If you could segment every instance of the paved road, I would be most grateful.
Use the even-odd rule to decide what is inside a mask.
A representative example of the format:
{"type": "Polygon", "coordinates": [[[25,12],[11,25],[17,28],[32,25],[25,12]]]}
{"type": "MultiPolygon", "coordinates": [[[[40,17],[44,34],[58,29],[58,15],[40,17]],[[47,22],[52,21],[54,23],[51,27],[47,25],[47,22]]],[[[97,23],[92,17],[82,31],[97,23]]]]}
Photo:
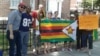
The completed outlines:
{"type": "MultiPolygon", "coordinates": [[[[62,51],[53,52],[48,54],[42,55],[44,54],[40,55],[37,56],[89,56],[88,54],[81,51],[79,52],[74,49],[73,50],[72,52],[71,52],[67,50],[63,51],[62,51]]],[[[92,55],[91,56],[100,56],[100,41],[95,41],[94,44],[94,49],[92,51],[92,55]]],[[[30,54],[29,56],[35,56],[31,54],[30,54]]]]}

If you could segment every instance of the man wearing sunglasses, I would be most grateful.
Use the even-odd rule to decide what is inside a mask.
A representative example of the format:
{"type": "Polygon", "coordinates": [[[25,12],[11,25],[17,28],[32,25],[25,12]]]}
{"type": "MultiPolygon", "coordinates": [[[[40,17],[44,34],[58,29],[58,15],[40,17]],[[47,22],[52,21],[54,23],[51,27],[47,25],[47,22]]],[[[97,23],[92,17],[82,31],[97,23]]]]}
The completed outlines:
{"type": "Polygon", "coordinates": [[[19,33],[19,26],[20,26],[20,22],[21,22],[21,16],[25,9],[25,8],[26,7],[24,3],[21,3],[18,5],[18,10],[14,10],[9,14],[9,16],[8,16],[8,23],[7,23],[7,38],[9,42],[9,46],[11,47],[9,48],[9,56],[21,56],[21,37],[20,37],[20,33],[19,33]],[[15,46],[17,46],[15,47],[15,46]],[[16,49],[15,49],[16,48],[16,49]],[[16,51],[15,50],[16,50],[16,51]]]}

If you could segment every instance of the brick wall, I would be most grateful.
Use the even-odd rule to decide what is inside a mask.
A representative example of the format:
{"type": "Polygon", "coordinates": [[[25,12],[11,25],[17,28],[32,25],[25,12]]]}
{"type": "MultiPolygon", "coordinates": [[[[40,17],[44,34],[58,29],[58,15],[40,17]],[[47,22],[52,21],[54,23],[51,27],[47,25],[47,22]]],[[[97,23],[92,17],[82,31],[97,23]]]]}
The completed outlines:
{"type": "Polygon", "coordinates": [[[7,17],[9,12],[10,12],[9,6],[10,8],[9,4],[10,6],[10,0],[0,0],[0,17],[7,17]]]}
{"type": "Polygon", "coordinates": [[[77,0],[70,0],[70,6],[71,8],[69,9],[75,9],[77,6],[77,0]]]}
{"type": "MultiPolygon", "coordinates": [[[[38,5],[41,4],[45,5],[43,6],[46,7],[46,3],[45,0],[35,0],[35,9],[38,9],[38,5]]],[[[30,0],[23,0],[24,3],[28,5],[30,5],[30,0]]]]}
{"type": "Polygon", "coordinates": [[[46,8],[46,1],[44,0],[36,0],[36,5],[35,3],[36,9],[38,9],[38,5],[41,4],[43,4],[44,8],[46,8]]]}
{"type": "Polygon", "coordinates": [[[70,13],[70,0],[64,0],[62,4],[62,16],[61,14],[62,18],[66,19],[69,15],[70,13]]]}
{"type": "Polygon", "coordinates": [[[23,1],[26,5],[30,5],[30,0],[23,0],[23,1]]]}
{"type": "MultiPolygon", "coordinates": [[[[0,0],[0,17],[7,17],[9,12],[10,12],[10,7],[9,9],[10,5],[10,0],[0,0]]],[[[68,14],[69,16],[70,10],[70,0],[64,0],[62,4],[62,16],[63,18],[67,18],[68,14]]],[[[38,9],[38,5],[41,4],[43,4],[45,9],[46,7],[46,1],[44,0],[35,0],[35,8],[38,9]]],[[[24,2],[28,5],[30,5],[30,0],[23,0],[23,2],[24,2]]]]}

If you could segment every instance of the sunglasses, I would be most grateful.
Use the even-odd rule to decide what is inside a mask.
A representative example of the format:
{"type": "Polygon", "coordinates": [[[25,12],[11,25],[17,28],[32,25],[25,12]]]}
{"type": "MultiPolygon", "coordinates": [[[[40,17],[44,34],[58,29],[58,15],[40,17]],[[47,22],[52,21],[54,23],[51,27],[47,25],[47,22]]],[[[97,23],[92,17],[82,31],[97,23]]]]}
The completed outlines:
{"type": "Polygon", "coordinates": [[[19,6],[24,9],[27,7],[23,6],[19,6]]]}

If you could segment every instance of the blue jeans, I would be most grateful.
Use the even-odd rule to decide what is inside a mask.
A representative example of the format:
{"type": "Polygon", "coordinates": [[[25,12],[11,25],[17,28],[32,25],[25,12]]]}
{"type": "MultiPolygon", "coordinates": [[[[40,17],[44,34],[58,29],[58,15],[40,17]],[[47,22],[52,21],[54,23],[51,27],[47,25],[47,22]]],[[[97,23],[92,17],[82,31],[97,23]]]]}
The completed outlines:
{"type": "Polygon", "coordinates": [[[20,31],[21,39],[22,51],[21,49],[22,53],[22,56],[27,56],[28,43],[29,37],[29,31],[27,32],[20,31]]]}
{"type": "Polygon", "coordinates": [[[82,37],[82,47],[87,47],[87,45],[89,45],[88,48],[91,49],[93,48],[93,40],[92,31],[90,32],[86,31],[88,32],[83,32],[82,37]]]}
{"type": "Polygon", "coordinates": [[[19,31],[13,31],[14,37],[14,39],[10,39],[10,33],[11,32],[7,31],[7,38],[9,42],[10,47],[9,50],[9,56],[17,56],[21,56],[21,40],[19,31]],[[16,45],[16,49],[15,47],[16,45]],[[16,50],[16,51],[15,52],[15,50],[16,50]],[[17,55],[15,55],[15,54],[16,54],[17,55]]]}
{"type": "Polygon", "coordinates": [[[0,50],[0,56],[3,56],[3,52],[4,51],[0,50]]]}

